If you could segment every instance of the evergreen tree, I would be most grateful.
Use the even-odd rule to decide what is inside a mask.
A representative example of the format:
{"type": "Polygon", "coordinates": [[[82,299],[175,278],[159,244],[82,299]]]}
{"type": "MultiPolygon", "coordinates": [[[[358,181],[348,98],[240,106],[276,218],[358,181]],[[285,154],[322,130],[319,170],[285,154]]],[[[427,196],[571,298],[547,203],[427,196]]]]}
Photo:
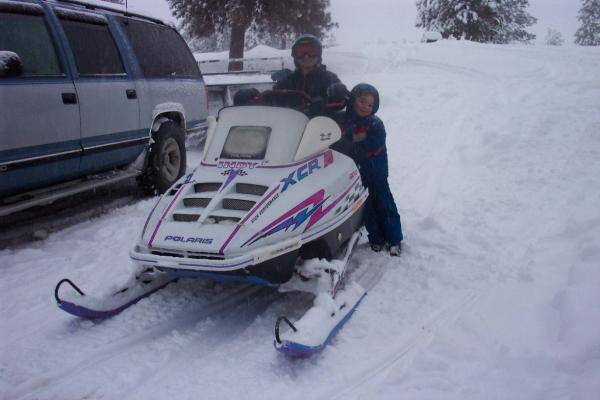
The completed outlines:
{"type": "Polygon", "coordinates": [[[580,21],[581,25],[575,33],[575,43],[579,45],[588,46],[596,46],[600,45],[600,0],[582,0],[582,6],[579,12],[578,19],[580,21]]]}
{"type": "Polygon", "coordinates": [[[417,7],[418,13],[416,26],[440,32],[444,38],[452,37],[480,42],[507,43],[514,41],[522,41],[526,42],[535,39],[535,36],[524,29],[536,23],[537,19],[531,16],[526,10],[529,5],[529,0],[417,0],[417,7]]]}
{"type": "Polygon", "coordinates": [[[558,46],[562,46],[564,42],[562,35],[559,31],[549,28],[548,29],[545,41],[546,45],[558,46]]]}
{"type": "MultiPolygon", "coordinates": [[[[308,33],[321,37],[336,24],[332,22],[330,13],[326,11],[329,6],[329,0],[201,0],[167,0],[173,13],[177,18],[181,19],[186,32],[192,37],[229,36],[229,59],[243,58],[246,33],[250,30],[257,36],[261,35],[280,39],[282,43],[301,33],[308,33]]],[[[243,66],[241,62],[230,62],[228,70],[241,70],[243,66]]]]}

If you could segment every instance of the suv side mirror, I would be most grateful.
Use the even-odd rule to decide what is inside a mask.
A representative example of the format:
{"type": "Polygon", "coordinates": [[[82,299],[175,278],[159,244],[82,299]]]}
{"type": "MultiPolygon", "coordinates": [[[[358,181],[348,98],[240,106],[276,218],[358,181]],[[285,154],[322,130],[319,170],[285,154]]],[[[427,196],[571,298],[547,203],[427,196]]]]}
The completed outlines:
{"type": "Polygon", "coordinates": [[[16,53],[9,51],[0,51],[0,78],[4,78],[17,77],[23,75],[23,66],[22,62],[20,58],[16,53]]]}
{"type": "Polygon", "coordinates": [[[328,117],[318,116],[310,120],[306,126],[300,143],[293,161],[297,161],[324,150],[341,138],[341,129],[335,121],[328,117]]]}

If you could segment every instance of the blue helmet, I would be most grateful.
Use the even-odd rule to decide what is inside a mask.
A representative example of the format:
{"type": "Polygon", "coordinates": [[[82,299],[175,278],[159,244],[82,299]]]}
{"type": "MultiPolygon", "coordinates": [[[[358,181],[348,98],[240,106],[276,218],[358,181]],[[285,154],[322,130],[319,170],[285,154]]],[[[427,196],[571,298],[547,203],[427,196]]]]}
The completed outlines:
{"type": "Polygon", "coordinates": [[[379,105],[379,94],[376,88],[370,84],[364,83],[359,83],[354,87],[350,93],[349,103],[348,104],[352,105],[356,98],[364,94],[369,94],[373,96],[374,100],[372,114],[374,114],[378,111],[379,105]]]}

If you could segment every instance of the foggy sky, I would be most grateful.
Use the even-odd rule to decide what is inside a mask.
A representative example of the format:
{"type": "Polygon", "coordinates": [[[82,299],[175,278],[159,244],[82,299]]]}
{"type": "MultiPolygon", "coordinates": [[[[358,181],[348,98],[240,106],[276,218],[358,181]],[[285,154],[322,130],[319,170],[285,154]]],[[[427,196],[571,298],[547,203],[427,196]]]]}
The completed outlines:
{"type": "MultiPolygon", "coordinates": [[[[418,40],[422,34],[422,30],[415,28],[416,14],[415,0],[331,0],[331,11],[333,20],[338,22],[339,28],[333,31],[338,43],[350,43],[357,44],[383,40],[418,40]]],[[[536,34],[538,43],[543,43],[548,28],[552,28],[561,32],[567,45],[572,43],[574,34],[578,26],[577,14],[581,4],[581,0],[530,0],[529,12],[538,19],[538,23],[527,30],[536,34]]],[[[170,21],[176,21],[171,14],[166,0],[128,0],[129,6],[146,12],[170,21]]]]}

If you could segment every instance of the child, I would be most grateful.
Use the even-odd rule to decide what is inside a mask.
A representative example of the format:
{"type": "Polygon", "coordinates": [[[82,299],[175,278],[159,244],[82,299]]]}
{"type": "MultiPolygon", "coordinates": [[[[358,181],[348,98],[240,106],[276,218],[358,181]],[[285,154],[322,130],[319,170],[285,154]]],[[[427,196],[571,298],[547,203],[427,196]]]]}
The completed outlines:
{"type": "Polygon", "coordinates": [[[379,106],[379,94],[375,87],[362,83],[353,88],[350,94],[344,125],[344,137],[353,143],[353,156],[359,168],[363,184],[368,188],[369,196],[366,202],[364,212],[364,220],[372,250],[378,252],[382,250],[387,242],[391,256],[399,256],[401,252],[401,243],[403,236],[399,214],[387,181],[388,173],[388,164],[385,140],[386,132],[382,121],[375,115],[379,106]]]}

